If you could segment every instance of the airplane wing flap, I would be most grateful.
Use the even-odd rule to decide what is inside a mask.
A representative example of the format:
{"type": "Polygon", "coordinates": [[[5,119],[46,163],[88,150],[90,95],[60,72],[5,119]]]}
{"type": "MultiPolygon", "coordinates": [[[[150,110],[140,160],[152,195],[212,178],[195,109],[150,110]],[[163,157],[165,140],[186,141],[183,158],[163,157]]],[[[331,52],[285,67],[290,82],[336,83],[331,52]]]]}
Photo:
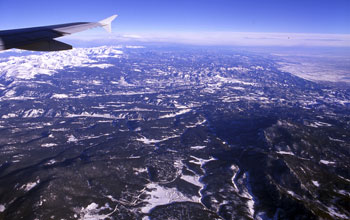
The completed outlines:
{"type": "Polygon", "coordinates": [[[68,50],[72,49],[72,46],[59,41],[53,40],[46,40],[44,41],[37,42],[30,44],[28,44],[21,46],[15,48],[26,50],[37,51],[55,51],[68,50]]]}
{"type": "Polygon", "coordinates": [[[27,44],[31,44],[35,42],[43,41],[44,40],[48,40],[59,37],[63,36],[63,35],[57,32],[50,30],[42,29],[44,30],[37,30],[30,32],[21,33],[15,34],[11,34],[5,35],[1,37],[3,44],[6,45],[6,48],[18,48],[18,46],[22,46],[27,44]]]}

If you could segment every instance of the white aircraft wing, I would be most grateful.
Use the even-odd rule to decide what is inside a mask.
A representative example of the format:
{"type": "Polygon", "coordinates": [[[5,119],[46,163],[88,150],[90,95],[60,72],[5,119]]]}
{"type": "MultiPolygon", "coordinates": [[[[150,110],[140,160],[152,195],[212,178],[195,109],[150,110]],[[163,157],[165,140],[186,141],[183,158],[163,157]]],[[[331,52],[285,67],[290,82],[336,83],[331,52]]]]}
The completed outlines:
{"type": "Polygon", "coordinates": [[[47,26],[29,28],[9,30],[0,31],[0,50],[4,50],[14,48],[36,51],[52,51],[67,50],[72,49],[72,46],[59,41],[53,40],[56,38],[97,27],[101,27],[105,28],[109,32],[111,32],[111,23],[118,15],[114,15],[110,17],[98,22],[80,22],[47,26]]]}

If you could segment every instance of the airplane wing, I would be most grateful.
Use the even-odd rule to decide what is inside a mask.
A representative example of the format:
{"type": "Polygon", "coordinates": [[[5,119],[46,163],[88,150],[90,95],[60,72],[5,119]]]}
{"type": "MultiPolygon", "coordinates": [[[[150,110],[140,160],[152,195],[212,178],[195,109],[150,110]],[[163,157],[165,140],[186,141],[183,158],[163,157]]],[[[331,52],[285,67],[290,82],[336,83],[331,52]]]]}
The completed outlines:
{"type": "Polygon", "coordinates": [[[0,31],[0,50],[5,50],[15,48],[26,50],[39,51],[54,51],[67,50],[72,49],[72,46],[53,39],[64,36],[89,29],[97,27],[101,27],[105,28],[109,32],[111,32],[111,23],[118,15],[114,15],[110,17],[105,19],[98,22],[80,22],[46,26],[29,28],[9,30],[0,31]]]}

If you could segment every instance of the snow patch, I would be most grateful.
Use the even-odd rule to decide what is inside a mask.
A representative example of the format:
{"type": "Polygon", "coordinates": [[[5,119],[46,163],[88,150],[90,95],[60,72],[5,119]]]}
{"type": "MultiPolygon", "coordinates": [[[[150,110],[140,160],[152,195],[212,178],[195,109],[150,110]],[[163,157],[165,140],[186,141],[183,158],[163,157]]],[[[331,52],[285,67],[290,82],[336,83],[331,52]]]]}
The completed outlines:
{"type": "Polygon", "coordinates": [[[133,171],[137,174],[147,172],[147,168],[133,168],[133,171]]]}
{"type": "Polygon", "coordinates": [[[56,163],[57,161],[53,159],[52,159],[45,164],[47,165],[52,165],[56,163]]]}
{"type": "Polygon", "coordinates": [[[205,187],[204,186],[204,184],[200,182],[200,176],[198,175],[192,175],[194,176],[186,175],[182,174],[180,178],[188,182],[201,188],[205,187]]]}
{"type": "Polygon", "coordinates": [[[60,132],[69,131],[69,129],[67,128],[58,128],[56,129],[51,129],[52,132],[60,132]]]}
{"type": "Polygon", "coordinates": [[[321,127],[328,127],[332,126],[332,124],[326,123],[325,122],[321,122],[317,121],[317,122],[310,123],[308,126],[316,128],[321,127]]]}
{"type": "Polygon", "coordinates": [[[240,191],[239,190],[236,184],[236,178],[238,173],[239,175],[240,170],[238,166],[232,165],[231,164],[231,169],[233,173],[232,179],[232,183],[236,192],[240,191]]]}
{"type": "Polygon", "coordinates": [[[329,137],[329,140],[336,142],[346,143],[344,142],[346,141],[338,139],[329,137]]]}
{"type": "Polygon", "coordinates": [[[191,155],[190,157],[194,159],[195,160],[190,160],[189,162],[199,165],[202,167],[205,166],[203,165],[211,161],[215,161],[216,159],[212,157],[211,157],[208,159],[204,159],[196,157],[191,155]]]}
{"type": "Polygon", "coordinates": [[[68,118],[80,117],[84,117],[99,118],[115,119],[119,119],[117,117],[113,116],[110,114],[102,114],[94,113],[84,112],[80,114],[71,114],[69,113],[64,116],[68,118]]]}
{"type": "Polygon", "coordinates": [[[138,141],[142,142],[147,145],[158,143],[171,139],[179,137],[179,135],[174,135],[172,136],[166,137],[162,139],[158,140],[154,139],[149,139],[143,136],[141,138],[137,138],[136,141],[138,141]]]}
{"type": "Polygon", "coordinates": [[[335,164],[335,162],[324,160],[320,160],[320,163],[327,165],[331,164],[335,164]]]}
{"type": "Polygon", "coordinates": [[[21,187],[21,189],[25,191],[29,191],[35,187],[40,183],[40,179],[39,179],[35,182],[31,182],[26,184],[21,187]]]}
{"type": "Polygon", "coordinates": [[[312,180],[312,183],[317,187],[318,187],[321,185],[317,182],[319,181],[316,181],[312,180]]]}
{"type": "Polygon", "coordinates": [[[47,148],[57,146],[57,144],[55,143],[45,143],[47,144],[42,144],[41,147],[47,148]]]}
{"type": "Polygon", "coordinates": [[[206,146],[192,146],[191,149],[196,150],[200,150],[206,148],[206,146]]]}
{"type": "Polygon", "coordinates": [[[181,115],[187,113],[191,111],[191,109],[183,109],[176,113],[173,113],[165,115],[159,117],[159,119],[170,118],[177,117],[175,116],[181,115]]]}
{"type": "Polygon", "coordinates": [[[50,97],[53,99],[53,98],[58,99],[64,99],[70,97],[66,94],[54,94],[50,97]]]}
{"type": "Polygon", "coordinates": [[[7,115],[3,115],[2,118],[4,119],[13,118],[17,117],[17,114],[13,113],[8,113],[7,115]]]}
{"type": "Polygon", "coordinates": [[[348,216],[344,214],[340,214],[337,208],[333,206],[328,206],[330,207],[326,207],[330,215],[333,217],[344,219],[348,219],[348,216]]]}
{"type": "Polygon", "coordinates": [[[31,110],[26,110],[28,111],[24,112],[23,118],[34,118],[42,116],[45,111],[43,110],[45,109],[29,109],[31,110]]]}
{"type": "Polygon", "coordinates": [[[348,196],[350,197],[350,192],[349,192],[345,190],[340,190],[336,192],[338,192],[338,193],[343,195],[348,196]]]}
{"type": "Polygon", "coordinates": [[[112,215],[113,213],[117,211],[117,207],[111,212],[107,214],[99,214],[99,212],[106,210],[112,210],[112,209],[107,202],[104,206],[103,206],[99,208],[99,205],[93,202],[86,207],[81,208],[81,209],[77,214],[81,215],[80,216],[79,220],[102,220],[106,219],[112,215]]]}
{"type": "Polygon", "coordinates": [[[277,151],[278,154],[293,155],[295,154],[293,152],[283,151],[277,151]]]}
{"type": "Polygon", "coordinates": [[[145,201],[148,203],[146,206],[142,207],[141,211],[144,213],[149,213],[150,210],[157,206],[162,205],[163,205],[175,202],[184,202],[188,201],[193,202],[197,202],[199,198],[196,196],[189,197],[185,195],[180,192],[175,188],[168,188],[155,183],[149,183],[146,188],[148,192],[148,197],[145,201]]]}
{"type": "MultiPolygon", "coordinates": [[[[111,64],[91,64],[89,65],[82,65],[84,66],[92,68],[97,68],[104,69],[115,66],[111,64]]],[[[101,58],[100,56],[99,58],[101,58]]]]}
{"type": "Polygon", "coordinates": [[[69,143],[73,142],[77,142],[79,140],[74,136],[72,135],[71,134],[68,138],[67,142],[69,143]]]}
{"type": "Polygon", "coordinates": [[[205,118],[204,120],[196,122],[195,124],[186,126],[186,128],[193,128],[204,124],[204,122],[205,124],[207,120],[205,118]]]}

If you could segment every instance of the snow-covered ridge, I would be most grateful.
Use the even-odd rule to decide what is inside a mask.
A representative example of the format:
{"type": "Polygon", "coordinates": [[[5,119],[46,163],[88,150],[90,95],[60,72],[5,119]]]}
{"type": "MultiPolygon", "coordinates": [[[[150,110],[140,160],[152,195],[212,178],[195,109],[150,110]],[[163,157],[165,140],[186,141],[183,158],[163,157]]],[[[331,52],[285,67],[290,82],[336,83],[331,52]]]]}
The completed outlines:
{"type": "Polygon", "coordinates": [[[103,68],[107,68],[113,66],[112,64],[104,63],[104,59],[109,58],[118,58],[124,53],[119,49],[122,47],[116,46],[101,46],[103,47],[85,48],[77,48],[67,51],[52,52],[18,56],[11,56],[0,59],[0,77],[23,79],[31,79],[35,77],[35,75],[42,74],[51,75],[65,68],[80,67],[103,68]]]}

